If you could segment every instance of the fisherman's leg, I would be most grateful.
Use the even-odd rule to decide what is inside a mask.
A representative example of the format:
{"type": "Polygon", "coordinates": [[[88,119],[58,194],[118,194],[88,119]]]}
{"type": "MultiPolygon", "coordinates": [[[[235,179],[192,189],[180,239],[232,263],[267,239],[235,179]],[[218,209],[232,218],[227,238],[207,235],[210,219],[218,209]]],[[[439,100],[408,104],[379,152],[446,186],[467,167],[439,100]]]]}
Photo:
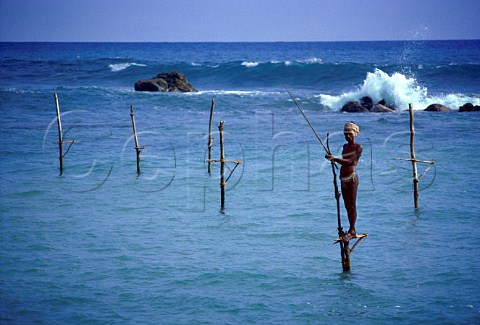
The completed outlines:
{"type": "Polygon", "coordinates": [[[356,179],[355,182],[350,182],[351,186],[349,192],[349,212],[348,214],[350,226],[349,233],[353,236],[357,235],[356,234],[356,230],[355,226],[357,218],[357,214],[356,203],[358,187],[359,183],[358,182],[358,178],[356,175],[356,179]]]}
{"type": "Polygon", "coordinates": [[[356,205],[356,201],[358,186],[358,182],[349,182],[347,184],[344,199],[350,226],[348,232],[349,236],[356,236],[356,231],[355,227],[357,216],[356,205]]]}
{"type": "Polygon", "coordinates": [[[351,235],[352,226],[351,217],[352,210],[351,207],[351,186],[352,182],[342,182],[341,185],[342,195],[345,209],[346,209],[347,214],[349,221],[350,226],[349,230],[345,234],[351,235]]]}

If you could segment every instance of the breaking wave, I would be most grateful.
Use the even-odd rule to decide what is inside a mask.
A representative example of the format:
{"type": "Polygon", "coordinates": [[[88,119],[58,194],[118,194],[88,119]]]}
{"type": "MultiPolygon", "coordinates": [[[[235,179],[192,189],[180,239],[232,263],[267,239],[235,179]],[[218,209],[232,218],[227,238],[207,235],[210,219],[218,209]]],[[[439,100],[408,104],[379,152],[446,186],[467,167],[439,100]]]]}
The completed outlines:
{"type": "Polygon", "coordinates": [[[146,66],[145,64],[131,63],[120,63],[118,64],[110,64],[109,67],[110,68],[112,72],[116,72],[124,70],[130,67],[131,66],[145,67],[146,66]]]}
{"type": "Polygon", "coordinates": [[[378,68],[373,72],[369,72],[362,84],[355,90],[343,93],[337,96],[326,94],[316,95],[322,105],[334,109],[340,109],[346,103],[350,101],[357,101],[363,97],[367,96],[371,98],[374,103],[385,100],[388,105],[401,111],[407,109],[411,102],[416,110],[423,110],[429,105],[435,103],[439,103],[451,108],[455,109],[467,102],[472,102],[474,105],[480,103],[480,99],[464,94],[442,94],[433,96],[429,96],[427,87],[420,85],[415,78],[406,76],[397,72],[390,75],[378,68]]]}

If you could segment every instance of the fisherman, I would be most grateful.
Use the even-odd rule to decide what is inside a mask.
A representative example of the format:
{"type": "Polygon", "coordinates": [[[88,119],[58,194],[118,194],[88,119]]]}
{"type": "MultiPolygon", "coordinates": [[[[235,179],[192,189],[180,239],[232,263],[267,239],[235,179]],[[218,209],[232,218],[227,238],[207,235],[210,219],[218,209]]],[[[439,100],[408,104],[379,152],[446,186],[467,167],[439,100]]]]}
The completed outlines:
{"type": "Polygon", "coordinates": [[[344,135],[347,142],[343,147],[342,158],[334,157],[333,155],[327,154],[325,158],[341,165],[340,173],[341,189],[345,207],[347,213],[350,226],[347,234],[341,234],[347,239],[356,238],[357,234],[356,233],[355,225],[357,217],[356,204],[357,193],[359,182],[358,176],[356,170],[356,166],[359,160],[363,150],[361,145],[355,142],[355,138],[360,133],[360,129],[354,122],[347,122],[344,127],[344,135]]]}

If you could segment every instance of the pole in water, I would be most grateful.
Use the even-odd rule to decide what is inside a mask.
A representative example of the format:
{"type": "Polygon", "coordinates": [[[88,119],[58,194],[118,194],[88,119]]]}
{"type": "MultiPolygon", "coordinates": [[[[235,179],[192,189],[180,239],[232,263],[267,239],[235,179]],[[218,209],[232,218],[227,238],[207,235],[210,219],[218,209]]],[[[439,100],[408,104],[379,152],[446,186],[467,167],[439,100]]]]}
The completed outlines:
{"type": "Polygon", "coordinates": [[[409,104],[410,126],[410,150],[412,163],[413,175],[414,197],[414,203],[415,209],[418,209],[419,205],[418,204],[418,185],[419,181],[418,178],[418,174],[416,162],[416,156],[414,148],[414,138],[415,134],[414,125],[414,115],[413,108],[412,104],[409,104]]]}
{"type": "Polygon", "coordinates": [[[223,127],[224,121],[220,121],[219,127],[220,143],[220,177],[221,199],[221,208],[223,211],[225,204],[225,189],[226,185],[225,178],[225,163],[224,148],[223,127]]]}
{"type": "Polygon", "coordinates": [[[210,113],[209,125],[208,138],[208,173],[210,176],[211,172],[211,150],[213,143],[212,128],[212,124],[214,108],[214,99],[212,99],[210,113]]]}
{"type": "Polygon", "coordinates": [[[54,143],[54,144],[58,143],[59,147],[59,159],[60,171],[60,175],[62,175],[63,171],[63,160],[66,155],[69,151],[73,144],[74,144],[75,140],[71,140],[65,141],[63,140],[63,136],[61,120],[61,115],[59,105],[58,97],[57,93],[54,93],[54,96],[56,108],[56,112],[58,128],[58,135],[59,141],[54,143]],[[66,143],[70,143],[70,144],[64,154],[63,151],[63,144],[66,143]]]}
{"type": "Polygon", "coordinates": [[[58,134],[59,142],[58,140],[59,148],[59,161],[60,175],[62,175],[63,171],[63,137],[61,121],[59,104],[58,97],[57,93],[54,93],[54,96],[56,108],[56,112],[58,129],[58,134]]]}
{"type": "MultiPolygon", "coordinates": [[[[337,213],[337,221],[338,227],[337,227],[339,239],[344,235],[343,229],[341,224],[340,201],[341,194],[340,193],[338,187],[337,179],[337,175],[335,169],[335,165],[333,161],[331,162],[332,170],[334,187],[336,203],[337,213]]],[[[343,271],[350,271],[350,258],[349,241],[345,241],[341,240],[340,243],[340,249],[342,264],[343,271]]],[[[327,133],[327,154],[331,154],[329,143],[329,133],[327,133]]]]}
{"type": "Polygon", "coordinates": [[[238,166],[243,162],[239,160],[234,161],[225,159],[224,140],[224,121],[220,121],[218,128],[219,129],[220,147],[220,159],[218,160],[209,159],[208,162],[220,163],[220,175],[221,209],[220,213],[224,213],[225,203],[225,195],[226,187],[227,183],[234,172],[238,166]],[[232,170],[228,165],[228,163],[234,163],[235,165],[232,170]],[[230,173],[226,177],[226,172],[225,168],[229,169],[230,173]]]}
{"type": "Polygon", "coordinates": [[[414,148],[414,139],[415,135],[414,124],[414,114],[413,105],[409,103],[410,127],[410,158],[397,158],[394,160],[403,160],[412,162],[413,178],[414,200],[414,206],[417,210],[419,207],[418,199],[419,193],[418,185],[420,180],[424,177],[427,172],[434,164],[434,160],[429,161],[421,160],[416,160],[416,154],[414,148]],[[420,178],[418,176],[417,162],[424,163],[430,165],[424,171],[420,178]]]}
{"type": "Polygon", "coordinates": [[[140,166],[140,159],[141,149],[139,146],[137,133],[136,129],[136,125],[133,107],[133,105],[131,105],[130,108],[130,114],[132,122],[133,131],[134,135],[134,139],[136,152],[137,172],[138,176],[139,175],[141,171],[140,166]]]}

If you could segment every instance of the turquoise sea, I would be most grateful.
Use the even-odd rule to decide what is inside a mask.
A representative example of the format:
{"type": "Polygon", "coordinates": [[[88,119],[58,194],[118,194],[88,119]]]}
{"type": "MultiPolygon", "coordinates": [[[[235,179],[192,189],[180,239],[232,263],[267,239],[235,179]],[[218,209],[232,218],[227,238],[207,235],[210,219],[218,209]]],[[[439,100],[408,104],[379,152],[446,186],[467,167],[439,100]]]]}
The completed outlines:
{"type": "MultiPolygon", "coordinates": [[[[270,324],[480,324],[480,255],[477,251],[480,207],[479,136],[480,112],[460,113],[458,107],[468,102],[480,106],[480,41],[339,42],[323,43],[0,43],[0,324],[73,324],[96,323],[121,324],[270,324]],[[342,271],[339,247],[332,244],[337,236],[336,204],[331,170],[320,145],[287,92],[292,94],[322,138],[329,132],[332,151],[339,156],[343,142],[342,127],[352,119],[362,130],[357,140],[364,148],[358,171],[360,180],[357,231],[370,234],[352,252],[350,273],[342,271]],[[242,161],[227,183],[225,210],[220,209],[219,165],[214,163],[211,176],[207,172],[208,124],[211,100],[215,99],[214,130],[224,121],[226,159],[242,161]],[[133,91],[134,82],[168,71],[181,71],[199,91],[195,93],[145,93],[133,91]],[[418,159],[436,161],[420,181],[419,210],[413,208],[411,162],[396,159],[410,157],[408,103],[415,107],[415,147],[418,159]],[[368,95],[375,101],[383,99],[398,109],[396,113],[341,114],[343,103],[368,95]],[[58,139],[54,93],[59,97],[64,140],[76,140],[65,157],[63,174],[58,173],[58,139]],[[141,174],[137,175],[129,105],[134,106],[139,142],[142,147],[141,174]],[[433,102],[451,107],[449,112],[423,112],[433,102]]],[[[214,132],[213,159],[219,159],[219,134],[214,132]]],[[[342,224],[349,227],[342,203],[342,224]]],[[[420,176],[428,165],[419,164],[420,176]]]]}

